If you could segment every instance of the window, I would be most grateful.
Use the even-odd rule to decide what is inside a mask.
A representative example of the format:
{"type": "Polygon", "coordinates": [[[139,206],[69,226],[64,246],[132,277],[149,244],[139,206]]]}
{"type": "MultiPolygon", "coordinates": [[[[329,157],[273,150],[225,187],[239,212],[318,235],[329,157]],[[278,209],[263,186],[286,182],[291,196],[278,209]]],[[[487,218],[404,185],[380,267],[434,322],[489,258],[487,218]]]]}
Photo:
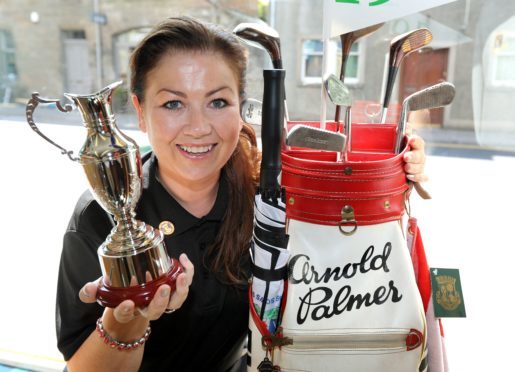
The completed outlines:
{"type": "Polygon", "coordinates": [[[515,34],[511,33],[498,33],[493,36],[493,56],[491,76],[492,78],[492,85],[497,86],[504,86],[515,87],[515,34]]]}
{"type": "Polygon", "coordinates": [[[86,39],[86,35],[84,30],[63,30],[62,32],[64,40],[65,39],[86,39]]]}
{"type": "MultiPolygon", "coordinates": [[[[302,42],[302,53],[301,80],[302,84],[320,84],[322,75],[323,53],[323,42],[319,39],[309,39],[302,42]]],[[[356,84],[361,82],[361,66],[363,62],[361,42],[357,42],[352,45],[346,64],[345,79],[346,84],[356,84]]],[[[328,46],[328,52],[329,58],[327,67],[328,73],[333,73],[338,76],[341,68],[342,55],[341,40],[331,39],[328,46]]]]}
{"type": "Polygon", "coordinates": [[[313,39],[309,40],[304,40],[302,44],[302,57],[301,76],[301,80],[303,84],[312,84],[321,82],[323,57],[323,44],[321,40],[313,39]]]}

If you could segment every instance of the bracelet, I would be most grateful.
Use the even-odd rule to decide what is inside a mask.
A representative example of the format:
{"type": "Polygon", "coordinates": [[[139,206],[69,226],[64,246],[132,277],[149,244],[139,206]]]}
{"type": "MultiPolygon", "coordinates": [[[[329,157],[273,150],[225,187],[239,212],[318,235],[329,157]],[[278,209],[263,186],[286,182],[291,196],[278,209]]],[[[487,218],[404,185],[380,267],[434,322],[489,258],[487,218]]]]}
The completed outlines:
{"type": "Polygon", "coordinates": [[[148,339],[151,333],[151,329],[150,324],[147,328],[143,336],[139,339],[130,343],[122,342],[114,338],[105,331],[103,324],[102,317],[100,317],[96,323],[96,329],[100,336],[107,345],[114,349],[115,348],[121,351],[126,350],[133,350],[143,345],[148,339]]]}

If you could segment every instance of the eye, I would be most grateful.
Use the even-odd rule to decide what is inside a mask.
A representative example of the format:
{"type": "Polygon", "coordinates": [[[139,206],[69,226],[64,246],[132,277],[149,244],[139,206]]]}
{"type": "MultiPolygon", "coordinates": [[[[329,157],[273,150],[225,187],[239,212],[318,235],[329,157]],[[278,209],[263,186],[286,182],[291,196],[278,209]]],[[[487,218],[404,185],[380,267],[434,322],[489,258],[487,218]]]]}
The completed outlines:
{"type": "Polygon", "coordinates": [[[170,100],[172,101],[168,101],[162,105],[164,107],[170,110],[177,110],[183,107],[182,102],[177,100],[170,100]]]}
{"type": "Polygon", "coordinates": [[[212,101],[211,101],[210,105],[214,108],[217,109],[221,109],[227,106],[228,104],[226,100],[224,99],[216,99],[212,101]]]}

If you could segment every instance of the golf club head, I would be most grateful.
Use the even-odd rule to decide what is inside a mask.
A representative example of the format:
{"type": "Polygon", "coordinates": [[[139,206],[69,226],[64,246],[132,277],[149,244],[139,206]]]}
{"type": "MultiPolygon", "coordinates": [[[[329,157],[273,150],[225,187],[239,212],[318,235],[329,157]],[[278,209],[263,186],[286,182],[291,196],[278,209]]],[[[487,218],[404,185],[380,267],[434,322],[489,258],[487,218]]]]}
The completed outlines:
{"type": "Polygon", "coordinates": [[[257,99],[250,98],[243,100],[241,107],[241,116],[244,122],[248,124],[255,125],[261,125],[262,121],[262,102],[257,99]]]}
{"type": "MultiPolygon", "coordinates": [[[[354,42],[359,39],[372,33],[384,25],[384,23],[380,23],[375,25],[369,26],[364,28],[340,35],[342,54],[341,64],[340,71],[340,78],[341,82],[344,82],[346,65],[351,48],[354,42]]],[[[335,117],[334,121],[338,122],[340,118],[340,108],[338,105],[335,110],[335,117]]]]}
{"type": "Polygon", "coordinates": [[[388,76],[384,96],[382,113],[381,118],[381,123],[385,123],[386,119],[388,105],[390,100],[397,73],[401,63],[405,56],[428,45],[432,40],[433,36],[430,30],[426,28],[421,28],[397,36],[390,42],[389,63],[388,76]]]}
{"type": "Polygon", "coordinates": [[[355,41],[359,39],[372,33],[384,25],[384,23],[380,23],[375,25],[370,26],[340,35],[341,44],[342,52],[342,63],[340,73],[340,79],[343,83],[344,77],[346,61],[350,52],[352,46],[355,41]]]}
{"type": "Polygon", "coordinates": [[[352,103],[350,91],[344,83],[333,74],[330,74],[324,81],[324,86],[329,97],[332,103],[338,106],[344,106],[346,107],[351,106],[352,103]]]}
{"type": "Polygon", "coordinates": [[[453,101],[455,94],[455,88],[453,84],[448,82],[442,82],[423,89],[407,97],[405,100],[408,104],[409,111],[414,111],[441,107],[449,104],[453,101]]]}
{"type": "Polygon", "coordinates": [[[340,133],[326,130],[305,125],[300,125],[300,124],[293,127],[288,134],[286,139],[286,143],[288,146],[308,148],[327,151],[342,152],[344,149],[346,136],[340,133]]]}
{"type": "Polygon", "coordinates": [[[405,134],[407,122],[408,112],[441,107],[448,105],[453,101],[455,94],[455,89],[454,85],[448,82],[442,82],[426,88],[412,94],[404,99],[397,130],[397,134],[395,146],[395,153],[399,153],[402,144],[402,140],[405,134]]]}
{"type": "Polygon", "coordinates": [[[390,65],[399,68],[402,59],[409,54],[426,46],[432,41],[433,37],[431,31],[426,28],[421,28],[397,36],[391,41],[390,52],[390,65]]]}
{"type": "Polygon", "coordinates": [[[354,41],[360,38],[370,34],[374,32],[380,28],[384,25],[384,23],[381,23],[373,25],[364,28],[353,31],[353,37],[354,41]]]}
{"type": "Polygon", "coordinates": [[[256,46],[256,44],[265,49],[269,54],[272,60],[273,67],[276,69],[282,69],[282,65],[279,35],[276,30],[263,23],[241,23],[233,29],[233,33],[251,45],[256,46]]]}

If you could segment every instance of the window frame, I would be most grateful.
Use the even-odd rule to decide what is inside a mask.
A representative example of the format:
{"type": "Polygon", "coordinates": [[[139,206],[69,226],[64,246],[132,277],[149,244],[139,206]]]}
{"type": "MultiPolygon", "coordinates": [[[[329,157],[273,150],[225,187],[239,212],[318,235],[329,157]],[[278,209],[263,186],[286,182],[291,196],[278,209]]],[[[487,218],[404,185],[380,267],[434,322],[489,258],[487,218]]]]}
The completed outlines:
{"type": "MultiPolygon", "coordinates": [[[[313,40],[323,42],[323,40],[319,37],[312,37],[306,36],[299,39],[300,49],[299,47],[300,58],[299,77],[300,85],[304,86],[315,85],[320,85],[322,82],[321,76],[306,76],[306,62],[308,56],[318,56],[323,57],[323,52],[306,53],[304,47],[305,42],[313,40]]],[[[364,83],[365,53],[366,49],[365,40],[356,41],[354,45],[357,45],[357,50],[349,52],[349,56],[357,56],[358,60],[357,65],[357,77],[345,77],[345,83],[350,86],[356,86],[364,83]]],[[[329,42],[328,49],[328,58],[327,65],[328,73],[333,73],[338,76],[340,73],[339,68],[337,72],[339,54],[338,53],[338,48],[341,52],[341,46],[339,48],[340,40],[336,38],[332,38],[329,42]]]]}
{"type": "Polygon", "coordinates": [[[491,46],[494,52],[490,54],[491,58],[488,63],[489,69],[489,82],[491,87],[502,88],[510,88],[515,89],[515,78],[511,80],[499,79],[497,78],[497,74],[498,70],[500,57],[511,57],[515,59],[515,49],[510,51],[503,51],[501,47],[496,47],[496,39],[498,35],[502,35],[503,40],[511,39],[515,46],[515,32],[503,31],[499,31],[492,34],[491,46]]]}

